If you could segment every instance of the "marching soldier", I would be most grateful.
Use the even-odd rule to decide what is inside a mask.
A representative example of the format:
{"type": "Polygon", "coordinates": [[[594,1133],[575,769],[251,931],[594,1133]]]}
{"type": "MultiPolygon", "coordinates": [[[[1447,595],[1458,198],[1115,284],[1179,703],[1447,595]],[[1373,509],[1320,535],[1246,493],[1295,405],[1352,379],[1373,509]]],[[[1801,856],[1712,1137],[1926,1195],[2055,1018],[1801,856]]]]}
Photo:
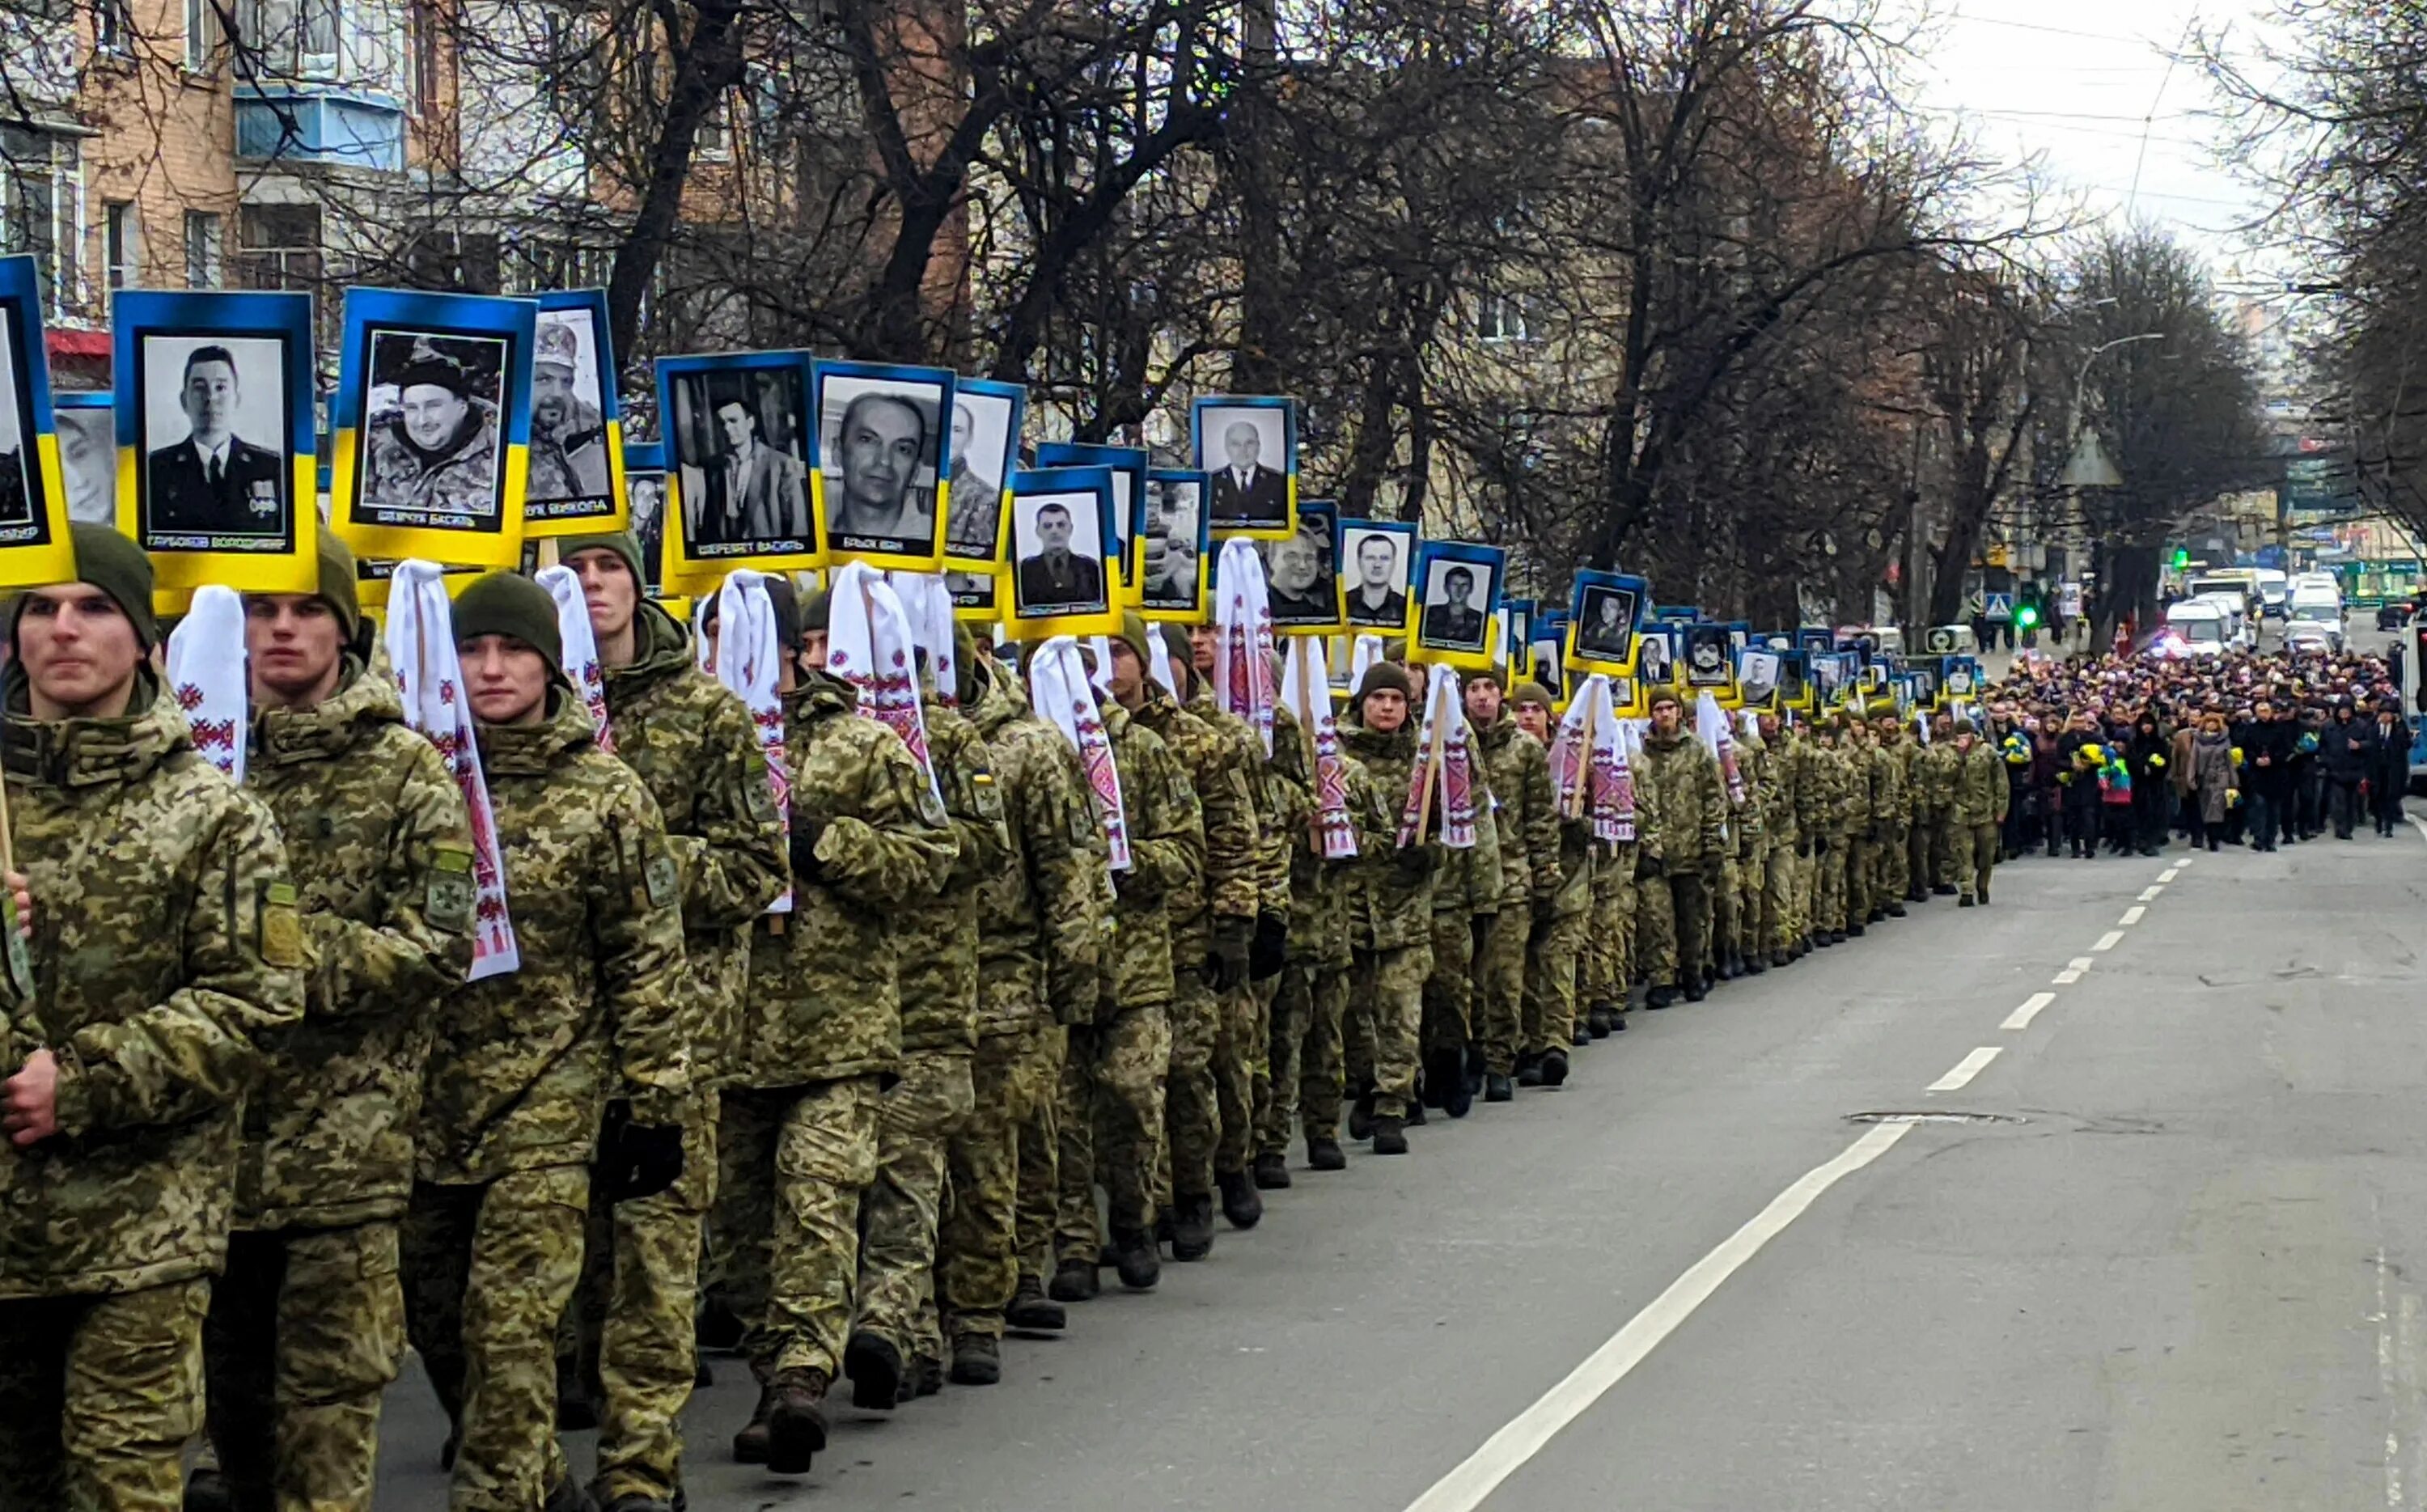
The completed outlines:
{"type": "Polygon", "coordinates": [[[1923,902],[1932,895],[1953,895],[1948,829],[1952,804],[1952,782],[1955,758],[1951,743],[1953,727],[1950,716],[1940,712],[1931,721],[1930,744],[1909,744],[1908,772],[1912,784],[1913,831],[1908,843],[1909,902],[1923,902]]]}
{"type": "Polygon", "coordinates": [[[1797,854],[1801,836],[1797,824],[1797,789],[1802,774],[1804,745],[1792,726],[1784,725],[1775,709],[1764,709],[1755,716],[1759,736],[1767,754],[1767,779],[1761,791],[1765,845],[1751,863],[1760,929],[1747,946],[1748,969],[1788,965],[1802,931],[1796,897],[1797,854]]]}
{"type": "Polygon", "coordinates": [[[1882,701],[1872,706],[1876,740],[1869,752],[1868,776],[1872,832],[1867,875],[1871,886],[1867,921],[1904,917],[1908,888],[1907,857],[1911,814],[1909,773],[1901,726],[1891,703],[1882,701]]]}
{"type": "MultiPolygon", "coordinates": [[[[1577,1010],[1578,958],[1588,912],[1594,897],[1595,842],[1589,815],[1560,816],[1550,785],[1546,755],[1543,772],[1543,796],[1556,832],[1558,889],[1549,897],[1535,900],[1528,908],[1533,920],[1524,982],[1527,1038],[1538,1035],[1565,1060],[1564,1045],[1588,1043],[1592,1036],[1577,1010]]],[[[1546,748],[1554,736],[1549,691],[1530,681],[1521,684],[1512,698],[1512,717],[1523,736],[1539,748],[1546,748]]],[[[1543,1057],[1543,1082],[1552,1085],[1548,1052],[1543,1057]]]]}
{"type": "MultiPolygon", "coordinates": [[[[1500,861],[1497,919],[1483,931],[1474,967],[1474,1034],[1483,1046],[1486,1076],[1516,1074],[1521,1084],[1561,1085],[1569,1071],[1570,1025],[1546,1021],[1532,1011],[1553,1003],[1532,980],[1534,960],[1547,943],[1562,891],[1560,823],[1553,806],[1545,738],[1529,734],[1506,706],[1505,689],[1498,670],[1469,674],[1463,699],[1475,745],[1489,767],[1500,861]]],[[[1547,701],[1536,720],[1547,730],[1547,701]]]]}
{"type": "Polygon", "coordinates": [[[1642,741],[1642,772],[1636,776],[1637,789],[1656,788],[1661,821],[1661,852],[1641,851],[1637,858],[1637,932],[1652,985],[1646,1005],[1663,1009],[1676,1001],[1681,990],[1687,1000],[1702,1001],[1709,987],[1700,969],[1708,951],[1711,894],[1720,881],[1728,797],[1717,759],[1682,720],[1682,707],[1676,692],[1663,688],[1653,694],[1651,705],[1652,726],[1642,741]]]}
{"type": "MultiPolygon", "coordinates": [[[[1349,913],[1353,965],[1348,1011],[1365,1020],[1358,1032],[1344,1032],[1343,1066],[1311,1066],[1317,1080],[1341,1089],[1352,1079],[1374,1089],[1360,1097],[1376,1154],[1406,1154],[1405,1122],[1415,1096],[1423,988],[1430,967],[1431,885],[1442,846],[1429,835],[1415,835],[1402,846],[1369,848],[1353,873],[1349,913]]],[[[1383,793],[1404,801],[1420,761],[1409,675],[1399,667],[1384,661],[1369,668],[1358,691],[1355,724],[1341,733],[1344,744],[1366,765],[1383,793]]],[[[1476,798],[1477,832],[1489,822],[1488,799],[1476,798]]],[[[1322,1129],[1322,1114],[1337,1118],[1337,1107],[1308,1109],[1322,1129]]]]}
{"type": "Polygon", "coordinates": [[[1950,830],[1953,869],[1962,906],[1986,905],[1990,901],[1990,878],[1999,853],[1999,834],[2009,812],[2010,791],[2004,762],[1995,749],[1979,738],[1974,725],[1969,721],[1954,728],[1949,746],[1956,754],[1953,771],[1950,830]]]}

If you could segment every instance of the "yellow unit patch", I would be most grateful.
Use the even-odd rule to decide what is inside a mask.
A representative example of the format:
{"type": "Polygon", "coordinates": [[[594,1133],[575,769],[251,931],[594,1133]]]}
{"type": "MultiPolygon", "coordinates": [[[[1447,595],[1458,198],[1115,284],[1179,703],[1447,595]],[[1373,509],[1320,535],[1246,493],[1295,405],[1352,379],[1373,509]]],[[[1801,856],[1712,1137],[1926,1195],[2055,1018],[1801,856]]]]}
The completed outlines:
{"type": "Polygon", "coordinates": [[[259,953],[266,964],[281,967],[299,967],[304,964],[297,889],[289,883],[273,883],[267,886],[259,908],[259,953]]]}

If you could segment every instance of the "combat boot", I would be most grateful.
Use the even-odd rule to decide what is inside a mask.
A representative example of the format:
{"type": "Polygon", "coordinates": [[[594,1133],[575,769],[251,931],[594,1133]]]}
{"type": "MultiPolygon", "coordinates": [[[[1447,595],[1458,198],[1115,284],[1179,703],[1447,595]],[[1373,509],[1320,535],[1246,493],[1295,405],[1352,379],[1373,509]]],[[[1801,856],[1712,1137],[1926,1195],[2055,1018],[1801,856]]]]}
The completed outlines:
{"type": "Polygon", "coordinates": [[[1541,1085],[1540,1055],[1526,1051],[1518,1058],[1515,1081],[1518,1086],[1526,1087],[1541,1085]]]}
{"type": "Polygon", "coordinates": [[[1907,910],[1900,902],[1892,901],[1887,904],[1886,911],[1887,917],[1899,919],[1907,917],[1907,910]]]}
{"type": "Polygon", "coordinates": [[[1263,1212],[1262,1201],[1247,1173],[1241,1171],[1216,1171],[1216,1178],[1224,1216],[1230,1226],[1241,1230],[1251,1229],[1259,1223],[1263,1212]]]}
{"type": "Polygon", "coordinates": [[[1400,1155],[1409,1151],[1401,1118],[1378,1114],[1373,1122],[1373,1151],[1377,1155],[1400,1155]]]}
{"type": "Polygon", "coordinates": [[[1214,1245],[1213,1222],[1213,1202],[1211,1195],[1176,1195],[1171,1240],[1173,1259],[1180,1261],[1196,1261],[1207,1259],[1214,1245]]]}
{"type": "Polygon", "coordinates": [[[1093,1261],[1073,1256],[1061,1260],[1047,1293],[1053,1301],[1066,1303],[1092,1301],[1099,1293],[1098,1267],[1093,1261]]]}
{"type": "Polygon", "coordinates": [[[1345,1169],[1346,1163],[1344,1153],[1337,1140],[1327,1136],[1310,1137],[1308,1144],[1309,1162],[1311,1168],[1320,1171],[1337,1171],[1345,1169]]]}
{"type": "Polygon", "coordinates": [[[1670,1008],[1677,1000],[1677,989],[1671,985],[1658,985],[1649,989],[1646,999],[1646,1008],[1655,1010],[1670,1008]]]}
{"type": "Polygon", "coordinates": [[[1956,896],[1959,890],[1954,885],[1941,883],[1932,885],[1931,891],[1932,896],[1956,896]]]}
{"type": "Polygon", "coordinates": [[[1769,958],[1769,967],[1779,969],[1784,969],[1800,955],[1800,951],[1791,952],[1783,949],[1772,952],[1769,958]]]}
{"type": "Polygon", "coordinates": [[[1971,908],[1976,906],[1976,900],[1971,894],[1963,894],[1959,900],[1959,907],[1965,908],[1971,908]]]}
{"type": "Polygon", "coordinates": [[[214,1466],[197,1467],[188,1479],[184,1489],[183,1512],[237,1512],[234,1493],[221,1471],[214,1466]]]}
{"type": "Polygon", "coordinates": [[[1115,1229],[1112,1238],[1119,1276],[1124,1286],[1134,1291],[1151,1290],[1159,1281],[1161,1261],[1159,1252],[1149,1234],[1145,1229],[1115,1229]]]}
{"type": "Polygon", "coordinates": [[[906,1403],[916,1398],[940,1394],[945,1379],[944,1366],[938,1358],[921,1353],[914,1356],[906,1368],[898,1399],[902,1403],[906,1403]]]}
{"type": "Polygon", "coordinates": [[[1260,1190],[1288,1190],[1293,1182],[1284,1153],[1260,1153],[1255,1160],[1252,1172],[1253,1185],[1260,1190]]]}
{"type": "Polygon", "coordinates": [[[1370,1137],[1374,1114],[1375,1095],[1371,1088],[1360,1092],[1352,1104],[1348,1116],[1347,1127],[1349,1137],[1353,1140],[1361,1141],[1370,1137]]]}
{"type": "Polygon", "coordinates": [[[951,1345],[953,1357],[950,1376],[953,1384],[964,1386],[990,1386],[999,1383],[1001,1377],[1000,1342],[992,1336],[974,1333],[963,1333],[954,1335],[951,1345]]]}
{"type": "Polygon", "coordinates": [[[1570,1067],[1569,1058],[1564,1050],[1555,1048],[1545,1052],[1541,1058],[1539,1068],[1540,1085],[1547,1088],[1555,1088],[1563,1084],[1569,1073],[1570,1067]]]}
{"type": "Polygon", "coordinates": [[[842,1361],[843,1374],[853,1381],[853,1406],[865,1409],[890,1410],[900,1400],[905,1367],[902,1354],[892,1342],[871,1332],[858,1330],[850,1336],[842,1361]]]}
{"type": "Polygon", "coordinates": [[[1586,1020],[1579,1018],[1574,1024],[1571,1036],[1571,1048],[1583,1048],[1588,1046],[1594,1037],[1586,1020]]]}
{"type": "Polygon", "coordinates": [[[629,1493],[619,1497],[605,1508],[605,1512],[675,1512],[675,1504],[643,1493],[629,1493]]]}
{"type": "Polygon", "coordinates": [[[770,1420],[774,1402],[774,1392],[772,1387],[763,1387],[749,1423],[735,1435],[732,1447],[736,1462],[744,1465],[765,1465],[770,1452],[770,1420]]]}
{"type": "Polygon", "coordinates": [[[1705,979],[1698,977],[1688,981],[1684,989],[1684,996],[1688,1002],[1701,1002],[1708,996],[1709,984],[1705,979]]]}
{"type": "Polygon", "coordinates": [[[1442,1110],[1453,1119],[1464,1118],[1471,1111],[1474,1094],[1462,1071],[1451,1081],[1449,1093],[1442,1110]]]}
{"type": "Polygon", "coordinates": [[[1613,1032],[1614,1011],[1606,1005],[1594,1005],[1588,1011],[1587,1027],[1589,1033],[1596,1039],[1606,1037],[1613,1032]]]}
{"type": "Polygon", "coordinates": [[[542,1512],[596,1512],[596,1502],[568,1475],[550,1488],[545,1496],[542,1512]]]}
{"type": "Polygon", "coordinates": [[[777,1474],[802,1474],[809,1471],[814,1455],[826,1449],[827,1425],[823,1406],[830,1382],[825,1372],[810,1368],[779,1371],[761,1400],[765,1417],[767,1470],[777,1474]]]}
{"type": "MultiPolygon", "coordinates": [[[[1003,1314],[1008,1326],[1028,1331],[1058,1331],[1067,1327],[1067,1311],[1059,1303],[1048,1299],[1042,1286],[1035,1277],[1022,1273],[1016,1285],[1015,1294],[1003,1314]]],[[[1091,1267],[1088,1276],[1094,1278],[1091,1267]]]]}
{"type": "Polygon", "coordinates": [[[1463,1049],[1434,1050],[1424,1059],[1423,1077],[1424,1105],[1447,1111],[1453,1098],[1464,1091],[1463,1049]]]}
{"type": "Polygon", "coordinates": [[[1489,1073],[1486,1079],[1484,1100],[1489,1103],[1504,1103],[1513,1101],[1515,1087],[1511,1078],[1506,1074],[1489,1073]]]}

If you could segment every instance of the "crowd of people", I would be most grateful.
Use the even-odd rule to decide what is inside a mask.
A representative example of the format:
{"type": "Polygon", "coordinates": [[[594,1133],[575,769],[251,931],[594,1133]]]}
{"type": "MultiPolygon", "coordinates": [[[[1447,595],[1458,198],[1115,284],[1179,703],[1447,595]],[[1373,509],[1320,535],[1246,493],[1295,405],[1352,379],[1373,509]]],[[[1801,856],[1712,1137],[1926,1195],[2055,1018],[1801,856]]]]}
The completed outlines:
{"type": "Polygon", "coordinates": [[[1661,689],[1620,785],[1583,804],[1545,689],[1487,670],[1454,688],[1472,760],[1453,804],[1421,731],[1438,668],[1386,659],[1364,670],[1330,740],[1279,707],[1234,711],[1214,691],[1221,631],[1126,621],[1093,675],[1051,693],[1103,737],[1111,772],[1093,771],[1037,669],[969,639],[920,646],[920,740],[907,741],[837,673],[836,606],[769,579],[785,756],[780,799],[749,707],[702,666],[692,629],[647,596],[628,534],[565,539],[603,673],[604,737],[568,671],[556,601],[529,577],[489,574],[454,598],[450,627],[488,798],[478,828],[440,742],[412,730],[358,604],[355,563],[324,536],[317,592],[246,596],[252,723],[241,789],[211,771],[155,666],[150,565],[122,537],[77,526],[78,577],[12,600],[4,759],[27,952],[0,1026],[8,1154],[0,1179],[0,1509],[367,1509],[383,1398],[410,1341],[453,1427],[445,1450],[456,1512],[680,1507],[683,1424],[707,1341],[738,1352],[760,1389],[730,1453],[780,1475],[807,1472],[827,1445],[832,1396],[881,1413],[944,1388],[996,1385],[1008,1334],[1063,1330],[1106,1281],[1140,1291],[1263,1217],[1264,1194],[1414,1147],[1409,1130],[1566,1081],[1574,1056],[1629,1023],[1881,928],[1936,897],[1985,907],[2000,854],[2155,844],[2176,811],[2204,840],[2343,828],[2383,747],[2307,724],[2306,699],[2382,696],[2376,664],[2033,662],[1972,720],[1877,703],[1799,721],[1759,711],[1716,733],[1661,689]],[[597,1425],[596,1476],[576,1484],[558,1430],[597,1425]],[[478,967],[474,938],[511,912],[512,968],[478,967]]]}

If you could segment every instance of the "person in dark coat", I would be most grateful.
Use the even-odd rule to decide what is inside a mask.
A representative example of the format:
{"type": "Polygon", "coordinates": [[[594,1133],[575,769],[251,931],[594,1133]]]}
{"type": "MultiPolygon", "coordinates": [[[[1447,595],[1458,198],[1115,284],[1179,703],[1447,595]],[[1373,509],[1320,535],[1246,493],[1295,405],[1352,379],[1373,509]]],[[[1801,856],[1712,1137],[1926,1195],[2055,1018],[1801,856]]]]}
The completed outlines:
{"type": "Polygon", "coordinates": [[[2222,714],[2212,711],[2203,717],[2200,733],[2192,743],[2191,813],[2192,844],[2195,850],[2204,843],[2211,853],[2221,850],[2222,833],[2234,808],[2240,783],[2232,760],[2232,741],[2222,714]]]}
{"type": "Polygon", "coordinates": [[[2127,747],[2127,763],[2133,783],[2134,847],[2142,855],[2157,856],[2167,838],[2173,741],[2161,729],[2156,710],[2143,709],[2135,722],[2127,747]]]}
{"type": "Polygon", "coordinates": [[[2395,700],[2384,698],[2378,702],[2372,729],[2375,757],[2370,773],[2370,805],[2378,837],[2395,836],[2403,818],[2403,799],[2408,786],[2411,737],[2395,700]]]}
{"type": "Polygon", "coordinates": [[[2103,751],[2104,735],[2087,709],[2073,714],[2057,744],[2058,780],[2063,789],[2061,803],[2064,837],[2071,857],[2089,859],[2095,857],[2101,815],[2097,760],[2089,754],[2093,746],[2103,751]]]}
{"type": "Polygon", "coordinates": [[[2347,698],[2337,703],[2331,721],[2320,737],[2319,761],[2327,784],[2328,811],[2337,840],[2353,839],[2355,820],[2361,805],[2361,789],[2376,759],[2376,741],[2370,727],[2357,719],[2354,706],[2347,698]]]}
{"type": "Polygon", "coordinates": [[[2029,781],[2035,799],[2041,838],[2044,840],[2045,854],[2052,858],[2058,856],[2062,840],[2062,814],[2064,784],[2059,781],[2065,766],[2057,733],[2044,726],[2033,736],[2033,757],[2029,771],[2029,781]]]}
{"type": "Polygon", "coordinates": [[[2275,719],[2272,705],[2263,699],[2255,706],[2253,717],[2231,731],[2234,742],[2242,752],[2243,805],[2252,849],[2264,852],[2277,849],[2279,806],[2290,804],[2292,795],[2292,742],[2284,724],[2275,719]]]}

